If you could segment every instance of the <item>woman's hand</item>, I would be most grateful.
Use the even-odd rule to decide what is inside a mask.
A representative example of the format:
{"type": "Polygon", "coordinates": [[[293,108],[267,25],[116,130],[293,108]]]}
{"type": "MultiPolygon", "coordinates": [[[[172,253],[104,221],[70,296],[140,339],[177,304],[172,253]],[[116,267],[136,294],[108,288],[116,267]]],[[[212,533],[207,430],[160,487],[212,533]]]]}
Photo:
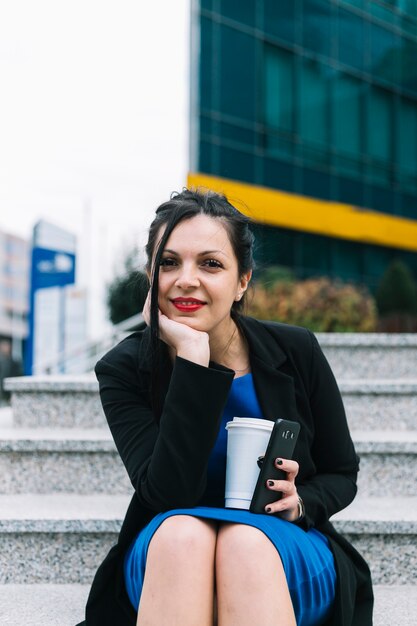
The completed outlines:
{"type": "MultiPolygon", "coordinates": [[[[175,351],[176,355],[201,365],[207,366],[210,360],[209,337],[206,332],[199,331],[192,328],[186,324],[172,320],[165,315],[158,309],[159,313],[159,324],[160,338],[171,348],[175,351]]],[[[150,307],[151,291],[149,291],[143,309],[143,316],[144,320],[149,327],[150,324],[150,307]]]]}
{"type": "Polygon", "coordinates": [[[299,470],[299,466],[297,462],[292,460],[279,459],[281,464],[276,463],[276,467],[287,473],[287,480],[277,480],[267,479],[267,487],[272,491],[282,492],[281,499],[268,505],[265,511],[271,514],[276,513],[282,518],[291,522],[296,521],[299,517],[298,493],[295,484],[295,479],[299,470]]]}

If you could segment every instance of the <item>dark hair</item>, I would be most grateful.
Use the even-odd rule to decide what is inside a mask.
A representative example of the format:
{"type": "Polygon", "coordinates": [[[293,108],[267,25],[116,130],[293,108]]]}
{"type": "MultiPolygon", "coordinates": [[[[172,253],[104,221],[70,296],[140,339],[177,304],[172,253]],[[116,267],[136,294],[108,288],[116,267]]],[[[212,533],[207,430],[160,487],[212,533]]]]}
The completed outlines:
{"type": "MultiPolygon", "coordinates": [[[[221,220],[228,234],[238,265],[239,278],[254,267],[253,253],[254,235],[249,229],[250,219],[239,211],[227,200],[226,196],[210,190],[185,189],[180,193],[173,193],[170,199],[159,206],[154,219],[150,227],[148,241],[146,245],[147,263],[146,268],[151,278],[150,326],[152,341],[153,376],[152,393],[153,405],[157,402],[156,391],[156,381],[158,366],[159,329],[158,311],[159,269],[162,255],[169,237],[176,226],[181,222],[201,214],[221,220]],[[159,243],[157,245],[157,237],[162,225],[166,226],[159,243]]],[[[244,306],[245,295],[240,300],[234,302],[231,311],[232,318],[237,319],[244,306]]],[[[155,414],[159,415],[159,410],[154,406],[155,414]]]]}

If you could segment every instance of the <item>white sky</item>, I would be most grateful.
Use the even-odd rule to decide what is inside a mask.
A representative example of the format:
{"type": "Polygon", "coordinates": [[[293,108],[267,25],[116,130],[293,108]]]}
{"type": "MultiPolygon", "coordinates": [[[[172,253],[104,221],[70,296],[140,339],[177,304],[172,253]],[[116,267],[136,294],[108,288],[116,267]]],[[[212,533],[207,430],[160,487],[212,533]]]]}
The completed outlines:
{"type": "Polygon", "coordinates": [[[115,263],[136,240],[142,244],[156,206],[185,184],[188,165],[189,31],[190,0],[0,0],[0,230],[30,238],[35,221],[44,218],[72,231],[79,236],[80,283],[88,285],[92,293],[90,329],[104,326],[103,284],[112,274],[115,263]]]}

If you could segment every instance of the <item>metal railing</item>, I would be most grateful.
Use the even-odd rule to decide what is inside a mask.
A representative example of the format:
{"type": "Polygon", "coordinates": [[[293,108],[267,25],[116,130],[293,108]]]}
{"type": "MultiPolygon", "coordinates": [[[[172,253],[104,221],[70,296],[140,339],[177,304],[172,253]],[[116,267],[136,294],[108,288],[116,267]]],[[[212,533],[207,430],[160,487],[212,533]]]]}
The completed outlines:
{"type": "Polygon", "coordinates": [[[114,325],[110,332],[106,334],[103,338],[78,345],[71,349],[57,354],[55,358],[46,360],[35,365],[33,369],[33,375],[64,374],[78,374],[92,372],[95,364],[104,354],[131,332],[146,327],[141,313],[140,313],[118,324],[114,325]]]}

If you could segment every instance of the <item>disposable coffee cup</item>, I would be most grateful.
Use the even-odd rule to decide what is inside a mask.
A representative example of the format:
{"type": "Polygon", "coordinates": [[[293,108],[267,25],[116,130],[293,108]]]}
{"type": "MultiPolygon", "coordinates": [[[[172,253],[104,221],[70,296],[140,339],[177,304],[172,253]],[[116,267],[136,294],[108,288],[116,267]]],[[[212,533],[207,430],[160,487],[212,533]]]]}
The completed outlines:
{"type": "Polygon", "coordinates": [[[232,421],[227,422],[226,426],[227,432],[227,452],[225,498],[225,508],[249,509],[260,470],[257,463],[258,457],[265,454],[274,423],[269,420],[246,417],[234,417],[232,421]]]}

